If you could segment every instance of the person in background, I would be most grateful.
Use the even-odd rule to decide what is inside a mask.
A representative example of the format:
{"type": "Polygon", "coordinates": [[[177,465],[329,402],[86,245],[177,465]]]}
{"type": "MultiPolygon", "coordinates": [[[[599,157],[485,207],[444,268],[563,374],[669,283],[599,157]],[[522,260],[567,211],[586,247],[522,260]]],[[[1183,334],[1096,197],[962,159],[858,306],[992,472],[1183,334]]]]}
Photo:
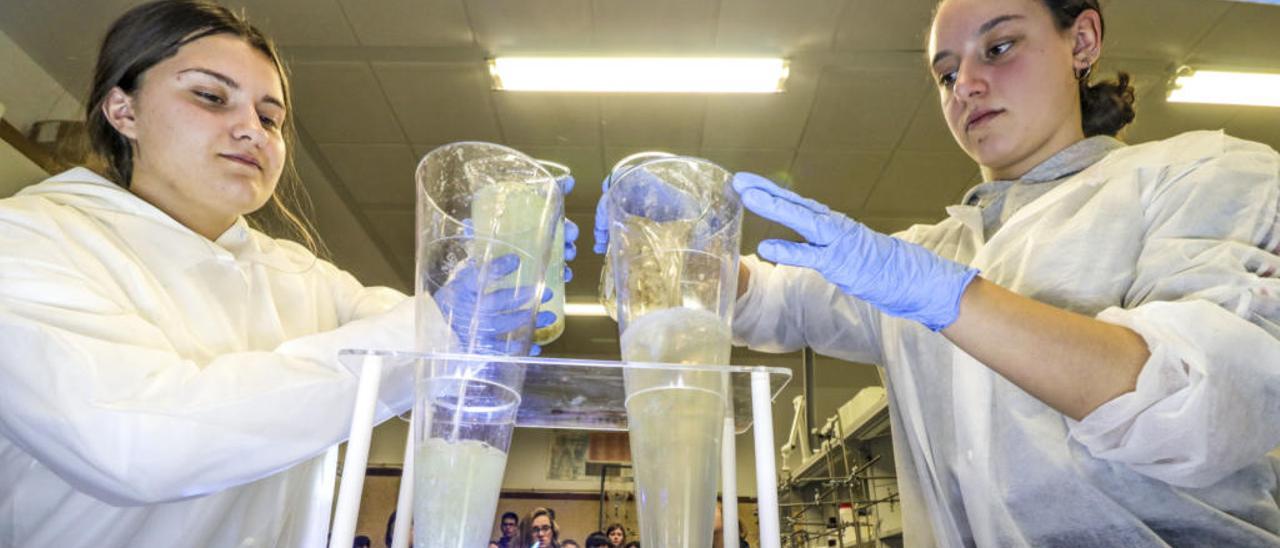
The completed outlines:
{"type": "Polygon", "coordinates": [[[627,543],[626,543],[623,548],[640,548],[640,545],[641,546],[639,541],[631,541],[627,543]]]}
{"type": "Polygon", "coordinates": [[[590,534],[585,541],[585,548],[607,548],[610,546],[608,538],[604,533],[598,531],[590,534]]]}
{"type": "MultiPolygon", "coordinates": [[[[102,173],[76,167],[0,201],[0,506],[0,536],[33,546],[94,547],[155,546],[201,548],[252,546],[309,547],[326,544],[336,447],[349,432],[357,375],[336,357],[340,349],[353,347],[413,349],[417,334],[428,340],[453,340],[437,307],[423,307],[415,330],[415,300],[387,287],[368,287],[322,258],[306,218],[293,210],[289,196],[300,187],[290,173],[292,102],[286,73],[270,40],[237,14],[211,1],[171,0],[135,5],[113,23],[102,41],[86,107],[86,127],[102,173]],[[269,236],[254,225],[275,218],[307,245],[269,236]]],[[[374,416],[379,422],[408,410],[412,402],[413,367],[396,365],[385,368],[374,416]]],[[[461,287],[438,307],[491,306],[492,299],[461,287]]]]}
{"type": "Polygon", "coordinates": [[[514,512],[508,511],[503,513],[500,519],[500,528],[501,536],[498,540],[499,548],[513,548],[512,542],[520,535],[520,523],[519,516],[514,512]]]}
{"type": "Polygon", "coordinates": [[[365,535],[356,535],[353,540],[353,548],[371,548],[371,540],[369,536],[365,535]]]}
{"type": "Polygon", "coordinates": [[[933,17],[925,62],[934,80],[944,120],[960,148],[975,161],[984,179],[939,221],[888,236],[757,175],[739,172],[732,183],[747,210],[794,230],[804,241],[766,240],[740,262],[740,293],[733,316],[734,343],[770,353],[807,347],[843,360],[884,366],[906,546],[1280,546],[1279,460],[1266,455],[1280,443],[1280,157],[1271,147],[1210,131],[1191,131],[1160,141],[1129,146],[1115,137],[1134,117],[1133,90],[1125,73],[1111,81],[1091,81],[1104,44],[1102,6],[1098,0],[944,0],[933,17]]]}
{"type": "Polygon", "coordinates": [[[521,523],[520,548],[529,548],[536,545],[540,548],[559,548],[559,530],[555,523],[552,511],[546,508],[539,507],[532,510],[521,523]]]}
{"type": "Polygon", "coordinates": [[[488,548],[498,548],[500,547],[500,543],[496,540],[490,540],[488,544],[488,548]]]}
{"type": "Polygon", "coordinates": [[[566,540],[561,543],[561,548],[580,548],[579,544],[575,540],[566,540]]]}
{"type": "Polygon", "coordinates": [[[625,542],[626,538],[626,532],[624,526],[619,523],[615,523],[608,526],[606,533],[611,548],[621,548],[625,542]]]}

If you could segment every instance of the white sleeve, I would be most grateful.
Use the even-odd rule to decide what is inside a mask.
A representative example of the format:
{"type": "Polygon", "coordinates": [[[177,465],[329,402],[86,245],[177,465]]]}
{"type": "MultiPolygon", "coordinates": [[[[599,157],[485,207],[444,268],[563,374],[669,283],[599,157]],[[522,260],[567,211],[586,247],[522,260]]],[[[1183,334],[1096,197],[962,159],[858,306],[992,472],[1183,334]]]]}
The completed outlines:
{"type": "Polygon", "coordinates": [[[881,355],[879,313],[868,304],[842,292],[811,269],[773,265],[760,260],[753,255],[742,256],[741,263],[749,270],[748,288],[736,303],[733,325],[734,343],[759,351],[776,353],[793,351],[808,346],[818,353],[849,361],[876,364],[882,363],[881,355]]]}
{"type": "MultiPolygon", "coordinates": [[[[200,364],[176,353],[162,331],[117,298],[114,292],[62,259],[54,243],[32,241],[34,235],[0,223],[0,243],[7,251],[0,259],[0,401],[0,433],[78,489],[114,505],[145,505],[202,495],[263,478],[312,457],[344,439],[349,428],[357,378],[336,361],[336,350],[347,347],[412,348],[414,320],[412,299],[402,298],[392,309],[351,321],[336,329],[287,341],[274,350],[225,353],[200,364]]],[[[376,417],[382,421],[409,408],[412,396],[412,373],[407,366],[386,371],[376,417]]]]}
{"type": "Polygon", "coordinates": [[[1280,336],[1280,217],[1280,163],[1274,150],[1255,143],[1227,139],[1223,153],[1185,166],[1167,166],[1163,180],[1144,193],[1147,234],[1137,265],[1137,277],[1122,307],[1109,308],[1098,315],[1099,320],[1127,326],[1145,338],[1151,355],[1141,371],[1134,391],[1108,402],[1071,427],[1071,434],[1096,457],[1124,464],[1143,474],[1177,486],[1200,487],[1211,485],[1260,459],[1280,441],[1280,336]]]}

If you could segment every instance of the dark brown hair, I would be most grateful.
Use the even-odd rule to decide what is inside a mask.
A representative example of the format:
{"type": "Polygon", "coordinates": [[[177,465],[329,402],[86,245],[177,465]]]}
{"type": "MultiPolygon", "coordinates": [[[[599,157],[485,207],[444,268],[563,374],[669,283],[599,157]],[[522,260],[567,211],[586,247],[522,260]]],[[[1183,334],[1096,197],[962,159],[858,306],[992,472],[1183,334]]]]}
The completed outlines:
{"type": "MultiPolygon", "coordinates": [[[[135,144],[117,131],[106,118],[101,105],[115,86],[130,94],[135,93],[145,74],[151,67],[175,55],[182,46],[206,36],[226,34],[242,39],[272,62],[280,79],[286,109],[291,109],[292,104],[287,72],[272,41],[243,17],[222,6],[206,0],[159,0],[131,8],[114,22],[102,40],[86,109],[86,129],[94,160],[107,177],[127,189],[133,176],[135,144]]],[[[286,116],[282,130],[286,146],[286,158],[283,175],[269,202],[270,206],[248,216],[254,226],[268,232],[298,239],[314,252],[320,252],[323,247],[306,216],[293,209],[308,209],[309,201],[298,179],[290,152],[296,140],[292,116],[286,116]]]]}
{"type": "MultiPolygon", "coordinates": [[[[1134,108],[1134,90],[1130,83],[1130,75],[1125,72],[1119,72],[1116,79],[1090,84],[1092,66],[1076,75],[1079,83],[1079,93],[1082,115],[1082,123],[1085,136],[1106,135],[1114,136],[1125,126],[1132,122],[1136,115],[1134,108]]],[[[1059,31],[1064,31],[1071,27],[1082,13],[1091,10],[1098,13],[1100,25],[1100,41],[1105,29],[1099,0],[1040,0],[1050,13],[1059,31]]]]}

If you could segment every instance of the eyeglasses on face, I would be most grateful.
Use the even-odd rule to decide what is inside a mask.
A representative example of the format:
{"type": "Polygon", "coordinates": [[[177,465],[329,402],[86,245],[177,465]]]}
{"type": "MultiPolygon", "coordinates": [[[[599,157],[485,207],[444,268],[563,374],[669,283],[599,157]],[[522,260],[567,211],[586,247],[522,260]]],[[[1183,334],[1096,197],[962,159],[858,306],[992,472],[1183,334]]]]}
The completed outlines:
{"type": "Polygon", "coordinates": [[[552,531],[552,526],[548,525],[543,525],[541,526],[535,526],[531,527],[531,531],[538,533],[547,533],[552,531]]]}

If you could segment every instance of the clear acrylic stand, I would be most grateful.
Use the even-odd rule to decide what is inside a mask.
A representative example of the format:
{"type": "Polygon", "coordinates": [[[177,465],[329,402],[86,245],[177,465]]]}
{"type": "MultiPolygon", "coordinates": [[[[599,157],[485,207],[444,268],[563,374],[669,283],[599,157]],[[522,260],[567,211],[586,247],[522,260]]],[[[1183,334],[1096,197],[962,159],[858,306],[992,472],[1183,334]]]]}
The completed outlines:
{"type": "MultiPolygon", "coordinates": [[[[722,457],[722,493],[726,508],[736,508],[736,489],[734,433],[742,433],[755,424],[754,437],[757,495],[762,548],[779,548],[780,541],[771,401],[791,379],[790,369],[756,366],[718,366],[432,353],[354,349],[340,351],[339,360],[361,374],[331,534],[331,546],[342,546],[352,538],[365,474],[378,386],[383,368],[416,367],[434,360],[467,361],[525,369],[521,401],[516,420],[516,427],[627,431],[623,370],[630,369],[715,372],[725,375],[732,394],[732,416],[726,415],[722,457]]],[[[413,481],[402,479],[398,500],[393,548],[406,548],[411,510],[413,481]]],[[[406,444],[404,478],[412,478],[412,426],[406,444]]],[[[725,520],[726,538],[736,538],[736,521],[725,520]]]]}

